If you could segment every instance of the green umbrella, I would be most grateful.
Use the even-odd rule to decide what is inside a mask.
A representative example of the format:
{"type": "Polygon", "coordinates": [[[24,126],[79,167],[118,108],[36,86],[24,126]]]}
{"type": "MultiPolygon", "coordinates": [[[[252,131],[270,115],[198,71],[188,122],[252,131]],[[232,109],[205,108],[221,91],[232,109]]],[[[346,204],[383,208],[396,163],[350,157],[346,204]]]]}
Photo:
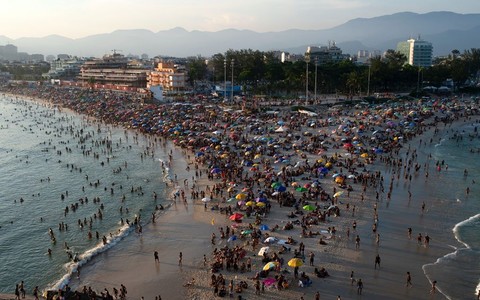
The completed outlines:
{"type": "Polygon", "coordinates": [[[308,189],[304,187],[300,187],[296,188],[296,191],[300,192],[304,192],[308,191],[308,189]]]}
{"type": "Polygon", "coordinates": [[[281,186],[281,183],[279,182],[275,182],[271,184],[271,187],[274,188],[281,186]]]}
{"type": "Polygon", "coordinates": [[[314,211],[315,209],[316,208],[312,205],[307,205],[303,206],[303,209],[307,211],[314,211]]]}

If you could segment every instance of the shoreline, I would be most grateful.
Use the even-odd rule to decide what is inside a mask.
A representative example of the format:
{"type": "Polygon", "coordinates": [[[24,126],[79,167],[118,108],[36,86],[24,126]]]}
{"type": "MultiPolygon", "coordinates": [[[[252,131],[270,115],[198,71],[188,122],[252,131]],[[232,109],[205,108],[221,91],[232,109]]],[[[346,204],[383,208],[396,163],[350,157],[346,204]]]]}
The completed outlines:
{"type": "MultiPolygon", "coordinates": [[[[356,287],[347,288],[347,295],[345,295],[345,285],[349,285],[349,279],[350,269],[344,265],[351,260],[357,260],[361,261],[355,271],[356,274],[365,274],[366,278],[379,280],[379,273],[371,272],[371,267],[364,260],[365,251],[355,251],[352,246],[352,236],[349,238],[345,238],[345,230],[351,226],[351,218],[339,218],[331,217],[330,222],[322,224],[320,229],[325,230],[333,224],[339,232],[334,240],[329,239],[326,247],[318,249],[315,242],[318,239],[301,239],[297,228],[282,235],[279,231],[274,234],[281,238],[285,238],[290,234],[296,239],[305,242],[307,250],[316,253],[316,260],[321,260],[326,269],[332,274],[329,278],[318,281],[316,277],[313,284],[321,293],[322,297],[332,298],[342,294],[346,297],[353,297],[356,293],[356,287]],[[324,283],[329,284],[327,290],[323,287],[324,283]]],[[[131,297],[133,292],[134,297],[144,296],[147,298],[152,298],[160,293],[154,291],[158,288],[158,282],[151,282],[155,279],[164,281],[160,284],[170,292],[168,288],[175,287],[175,292],[166,296],[174,297],[179,289],[188,295],[191,299],[203,299],[210,298],[213,290],[208,286],[209,276],[205,276],[205,268],[202,267],[203,261],[203,254],[209,253],[201,253],[196,257],[190,257],[184,261],[185,271],[181,270],[180,273],[183,278],[181,284],[178,279],[170,279],[164,274],[155,273],[151,270],[145,274],[144,270],[149,268],[153,259],[153,251],[146,252],[152,249],[157,245],[142,242],[136,253],[130,253],[141,258],[142,262],[135,263],[131,262],[125,265],[122,270],[127,270],[141,277],[148,282],[138,282],[132,279],[132,284],[137,284],[142,287],[129,289],[129,297],[131,297]],[[199,278],[193,287],[183,287],[183,283],[187,282],[192,277],[199,278]],[[147,260],[151,259],[148,264],[143,262],[143,259],[147,260]],[[143,290],[145,294],[136,291],[143,290]]],[[[173,205],[159,220],[157,226],[162,228],[150,228],[151,223],[147,227],[141,239],[145,240],[150,236],[158,238],[168,239],[179,234],[175,231],[169,231],[163,235],[158,232],[167,229],[174,225],[179,227],[188,221],[191,223],[185,229],[190,230],[192,226],[198,230],[198,235],[194,236],[199,240],[194,244],[194,252],[201,249],[206,251],[212,248],[209,244],[209,236],[212,231],[218,234],[216,227],[230,225],[230,222],[220,215],[210,212],[202,212],[202,207],[196,198],[193,203],[189,201],[188,205],[183,208],[179,208],[172,210],[173,205]],[[215,226],[211,226],[212,215],[215,220],[215,226]]],[[[366,249],[375,252],[377,247],[372,239],[369,235],[369,223],[372,218],[371,211],[373,204],[371,200],[375,198],[373,190],[366,194],[367,199],[364,203],[360,202],[360,186],[355,186],[351,196],[345,200],[340,197],[339,205],[342,206],[348,203],[351,205],[358,204],[358,210],[356,214],[358,218],[358,229],[362,237],[362,249],[363,247],[363,240],[367,240],[366,249]],[[369,246],[368,239],[372,243],[369,246]]],[[[117,262],[125,262],[123,257],[115,257],[114,249],[110,249],[102,258],[98,257],[99,262],[94,263],[105,265],[110,264],[106,270],[95,270],[89,271],[87,268],[81,269],[87,273],[81,276],[87,278],[97,276],[112,278],[115,273],[119,271],[118,266],[114,268],[111,264],[117,262]]],[[[315,292],[314,288],[298,288],[292,283],[290,289],[284,293],[284,291],[275,293],[269,290],[267,294],[263,294],[258,298],[281,299],[287,297],[298,298],[303,295],[308,298],[313,298],[315,292]]],[[[163,272],[162,265],[167,263],[166,272],[172,275],[179,273],[176,264],[177,253],[173,251],[183,246],[191,245],[192,243],[185,240],[183,244],[174,245],[170,249],[166,249],[165,255],[172,259],[172,262],[168,262],[161,261],[160,266],[163,272]]],[[[188,163],[188,159],[183,152],[188,151],[193,157],[194,153],[189,150],[171,145],[171,147],[175,147],[175,161],[182,165],[176,171],[172,169],[175,174],[181,173],[180,178],[190,179],[191,173],[182,170],[188,163]]],[[[272,220],[271,226],[276,223],[279,225],[283,225],[282,221],[290,208],[280,208],[272,201],[272,210],[265,220],[270,223],[272,220]]],[[[418,274],[414,274],[415,286],[415,290],[420,286],[423,292],[412,292],[406,297],[425,296],[428,294],[429,283],[418,279],[418,274]]],[[[382,214],[389,211],[382,208],[382,204],[386,204],[385,195],[382,195],[382,199],[378,202],[379,206],[379,215],[381,216],[379,229],[382,230],[383,224],[383,219],[382,214]]],[[[333,181],[325,182],[321,180],[322,188],[330,193],[336,185],[333,181]]],[[[219,181],[208,181],[202,177],[198,182],[198,189],[204,189],[206,184],[207,186],[219,181]]],[[[229,273],[228,277],[233,279],[248,278],[241,274],[233,273],[229,273]]],[[[256,299],[252,292],[253,284],[250,284],[246,294],[248,298],[256,299]]],[[[394,197],[400,197],[406,193],[404,189],[402,194],[396,187],[394,192],[399,194],[392,194],[392,201],[394,201],[394,197]]],[[[391,280],[403,281],[403,278],[399,278],[387,271],[387,277],[391,280]]],[[[432,127],[428,132],[424,132],[421,136],[417,136],[417,141],[420,138],[426,138],[426,134],[431,134],[432,127]]],[[[373,169],[384,167],[382,162],[376,161],[373,169]]],[[[324,155],[331,156],[336,152],[332,147],[324,155]]],[[[384,261],[395,257],[395,255],[386,255],[384,258],[382,252],[382,257],[384,261]]],[[[366,281],[365,292],[368,294],[370,282],[366,281]]],[[[403,144],[403,146],[413,145],[415,139],[403,144]]],[[[319,156],[307,154],[307,157],[312,160],[319,156]]],[[[382,293],[387,293],[391,286],[386,286],[382,293]]],[[[307,268],[307,275],[312,276],[311,268],[307,268]]],[[[380,295],[366,294],[372,299],[380,295]]],[[[247,256],[254,257],[254,252],[248,252],[247,256]]],[[[254,267],[258,270],[260,263],[256,262],[254,267]]],[[[382,234],[380,245],[383,245],[384,239],[382,234]]],[[[239,185],[237,189],[241,189],[244,185],[239,185]]],[[[132,285],[125,283],[127,288],[132,285]]],[[[116,249],[115,253],[123,250],[116,249]]],[[[100,266],[91,266],[96,269],[100,266]]],[[[254,273],[244,274],[247,275],[254,275],[254,273]]],[[[118,279],[127,279],[129,276],[118,279]]],[[[173,238],[171,242],[177,242],[173,238]]],[[[233,244],[238,245],[239,241],[233,244]]],[[[347,211],[346,207],[341,207],[347,211]]],[[[402,227],[402,232],[406,230],[402,227]]],[[[189,239],[187,235],[184,239],[189,239]]],[[[430,257],[435,256],[430,253],[430,257]]],[[[90,265],[95,265],[91,261],[90,265]]],[[[132,260],[130,256],[127,259],[132,260]]],[[[368,258],[368,261],[374,261],[368,258]]],[[[396,266],[399,266],[398,261],[396,266]]]]}

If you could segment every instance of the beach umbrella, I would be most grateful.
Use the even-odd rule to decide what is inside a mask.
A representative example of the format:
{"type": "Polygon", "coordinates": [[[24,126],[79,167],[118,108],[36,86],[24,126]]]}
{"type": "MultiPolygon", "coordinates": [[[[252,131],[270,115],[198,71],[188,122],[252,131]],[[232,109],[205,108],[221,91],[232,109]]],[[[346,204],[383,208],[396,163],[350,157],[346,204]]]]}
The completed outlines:
{"type": "Polygon", "coordinates": [[[198,157],[200,157],[204,155],[204,152],[197,152],[196,155],[198,157]]]}
{"type": "Polygon", "coordinates": [[[272,192],[271,196],[275,196],[279,195],[279,192],[277,191],[273,193],[272,192]]]}
{"type": "Polygon", "coordinates": [[[278,262],[268,262],[263,268],[264,271],[266,271],[276,268],[278,266],[278,262]]]}
{"type": "Polygon", "coordinates": [[[233,221],[238,221],[242,220],[243,216],[243,214],[239,213],[235,213],[233,214],[228,218],[233,221]]]}
{"type": "Polygon", "coordinates": [[[243,235],[247,235],[252,233],[254,231],[250,230],[245,230],[240,233],[243,235]]]}
{"type": "Polygon", "coordinates": [[[240,194],[237,194],[235,198],[238,200],[243,200],[247,198],[247,195],[242,193],[238,193],[240,194]]]}
{"type": "Polygon", "coordinates": [[[269,247],[267,246],[265,247],[260,248],[259,253],[258,251],[258,256],[263,256],[264,254],[269,252],[269,247]]]}
{"type": "Polygon", "coordinates": [[[205,197],[201,199],[201,201],[206,203],[207,202],[211,201],[211,198],[209,197],[205,197]]]}
{"type": "Polygon", "coordinates": [[[285,192],[286,191],[286,187],[282,185],[274,189],[277,190],[279,192],[285,192]]]}
{"type": "Polygon", "coordinates": [[[340,192],[336,192],[333,196],[335,198],[342,195],[344,192],[345,191],[338,191],[340,192]]]}
{"type": "Polygon", "coordinates": [[[296,188],[296,191],[300,192],[304,192],[308,191],[308,189],[304,187],[300,187],[296,188]]]}
{"type": "Polygon", "coordinates": [[[275,182],[271,184],[271,187],[275,189],[281,186],[282,186],[280,182],[275,182]]]}
{"type": "Polygon", "coordinates": [[[264,207],[267,205],[263,202],[257,202],[256,205],[258,207],[264,207]]]}
{"type": "Polygon", "coordinates": [[[338,173],[336,173],[332,175],[332,178],[335,178],[342,175],[338,173]]]}
{"type": "Polygon", "coordinates": [[[264,197],[259,197],[255,199],[256,201],[257,202],[261,202],[266,203],[268,200],[264,197]]]}
{"type": "Polygon", "coordinates": [[[263,225],[260,226],[260,230],[266,231],[264,230],[269,230],[269,229],[268,225],[263,224],[263,225]]]}
{"type": "Polygon", "coordinates": [[[312,205],[307,205],[303,206],[303,209],[307,211],[314,211],[315,209],[316,208],[312,205]]]}
{"type": "Polygon", "coordinates": [[[336,177],[335,180],[336,183],[341,184],[344,182],[344,177],[340,176],[338,177],[336,177]]]}
{"type": "Polygon", "coordinates": [[[238,201],[237,204],[237,205],[241,206],[246,204],[245,201],[241,200],[242,201],[238,201]]]}
{"type": "Polygon", "coordinates": [[[292,187],[296,187],[300,185],[299,184],[298,182],[292,182],[291,185],[292,187]]]}
{"type": "Polygon", "coordinates": [[[364,158],[368,157],[368,153],[363,153],[360,155],[363,159],[364,158]]]}
{"type": "Polygon", "coordinates": [[[218,168],[212,168],[211,173],[214,174],[220,173],[222,171],[218,168]]]}
{"type": "Polygon", "coordinates": [[[248,201],[248,203],[247,201],[245,205],[248,206],[254,206],[256,203],[253,201],[248,201]]]}
{"type": "Polygon", "coordinates": [[[256,154],[254,157],[254,159],[258,159],[261,158],[261,154],[256,154]]]}
{"type": "Polygon", "coordinates": [[[227,241],[227,242],[231,242],[237,240],[237,236],[236,235],[232,235],[227,241]]]}
{"type": "Polygon", "coordinates": [[[288,266],[293,267],[299,267],[303,265],[303,261],[299,258],[292,258],[292,259],[288,261],[288,266]]]}
{"type": "Polygon", "coordinates": [[[226,201],[228,202],[232,202],[236,200],[235,198],[230,198],[226,201]]]}

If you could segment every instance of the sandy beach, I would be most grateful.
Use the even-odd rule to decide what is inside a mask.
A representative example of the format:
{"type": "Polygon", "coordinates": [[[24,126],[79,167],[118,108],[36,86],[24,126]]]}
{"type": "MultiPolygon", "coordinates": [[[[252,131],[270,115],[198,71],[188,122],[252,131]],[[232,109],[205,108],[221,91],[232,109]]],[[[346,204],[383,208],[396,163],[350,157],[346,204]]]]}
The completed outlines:
{"type": "MultiPolygon", "coordinates": [[[[85,270],[87,280],[79,284],[93,285],[98,289],[107,284],[101,278],[115,278],[110,282],[128,282],[129,290],[136,297],[153,298],[160,295],[164,299],[207,299],[215,296],[211,281],[212,249],[238,246],[247,251],[244,260],[251,258],[253,271],[240,272],[222,270],[217,273],[224,276],[227,283],[232,279],[235,285],[242,281],[247,282],[248,288],[239,293],[234,293],[235,297],[241,296],[245,299],[314,299],[317,292],[325,299],[335,299],[340,296],[344,299],[356,299],[360,297],[371,299],[403,299],[442,298],[440,294],[430,294],[431,282],[424,276],[421,266],[448,251],[434,243],[428,246],[418,245],[414,236],[408,240],[407,227],[419,228],[424,223],[420,204],[416,200],[405,203],[409,190],[415,194],[422,188],[415,186],[417,180],[423,183],[422,175],[417,174],[415,180],[406,186],[402,179],[394,180],[396,186],[389,201],[383,193],[377,202],[374,191],[367,191],[361,201],[361,185],[356,185],[350,194],[339,199],[338,204],[342,212],[341,217],[331,216],[324,223],[308,227],[315,232],[323,232],[319,237],[303,238],[301,227],[296,226],[291,230],[279,230],[269,234],[280,240],[286,240],[290,237],[305,244],[304,257],[305,265],[299,268],[313,281],[310,287],[299,287],[291,268],[285,265],[281,269],[287,271],[286,276],[289,282],[289,289],[278,290],[272,286],[265,288],[259,295],[255,294],[253,277],[266,265],[257,253],[261,246],[270,246],[272,252],[279,252],[282,246],[262,244],[253,249],[249,244],[248,237],[227,243],[228,237],[219,240],[215,246],[210,245],[211,232],[220,237],[219,227],[230,227],[233,223],[223,214],[209,210],[214,203],[224,207],[229,205],[214,198],[205,212],[203,201],[189,199],[186,204],[177,204],[164,214],[157,224],[148,227],[137,247],[142,247],[132,252],[127,261],[111,252],[95,266],[95,271],[85,270]],[[378,208],[378,231],[381,235],[379,243],[370,226],[374,223],[374,207],[376,202],[378,208]],[[358,295],[357,280],[352,284],[350,276],[353,270],[355,280],[361,278],[364,283],[363,295],[358,295]],[[314,269],[326,268],[330,276],[325,278],[316,278],[314,269]],[[152,253],[158,249],[161,258],[159,266],[154,264],[152,253]],[[356,251],[354,237],[357,232],[362,237],[360,249],[356,251]],[[406,272],[410,272],[414,286],[406,288],[406,272]],[[381,267],[374,268],[375,254],[381,254],[381,267]],[[181,267],[178,266],[178,249],[182,249],[184,259],[181,267]],[[307,266],[310,252],[315,254],[314,266],[307,266]],[[390,201],[404,201],[393,211],[390,201]],[[337,230],[334,239],[328,229],[333,225],[337,230]],[[208,264],[204,265],[203,254],[207,254],[208,264]],[[326,245],[319,245],[320,236],[325,240],[326,245]],[[353,230],[352,224],[355,220],[358,229],[353,230]],[[138,280],[129,279],[134,274],[138,280]]],[[[278,224],[282,228],[288,221],[287,215],[292,211],[292,207],[281,207],[272,202],[272,208],[262,222],[271,228],[278,224]]],[[[186,165],[178,163],[186,157],[177,153],[174,171],[180,173],[179,181],[190,178],[191,174],[182,170],[186,165]]],[[[333,192],[337,185],[330,177],[321,182],[324,190],[333,192]]],[[[237,228],[237,232],[248,228],[247,224],[255,222],[255,217],[244,218],[237,228]]],[[[201,190],[217,181],[198,179],[196,189],[201,190]]],[[[431,131],[409,142],[412,146],[421,139],[427,140],[434,136],[431,131]]],[[[284,255],[287,262],[297,245],[288,246],[291,250],[284,255]]],[[[371,167],[375,170],[382,170],[381,164],[371,167]]],[[[244,186],[238,185],[235,190],[242,190],[244,186]]],[[[329,151],[327,156],[334,155],[334,151],[329,151]]]]}
{"type": "MultiPolygon", "coordinates": [[[[253,115],[237,117],[231,113],[218,117],[222,109],[214,112],[201,106],[197,112],[199,125],[192,120],[177,131],[196,128],[194,145],[190,146],[188,138],[168,137],[167,147],[157,151],[172,152],[170,168],[176,179],[171,188],[172,206],[159,214],[156,222],[146,224],[142,233],[127,236],[123,244],[96,257],[82,269],[80,278],[73,280],[68,284],[80,292],[85,285],[99,292],[125,284],[130,299],[207,299],[218,297],[223,285],[227,296],[243,299],[444,299],[438,290],[431,291],[431,280],[425,277],[421,266],[445,254],[456,241],[442,233],[445,229],[439,217],[441,208],[433,205],[435,199],[429,199],[425,189],[434,187],[435,163],[430,157],[420,155],[421,149],[431,147],[439,128],[445,131],[443,123],[433,121],[434,112],[422,116],[418,107],[396,108],[397,118],[384,107],[376,109],[325,110],[317,116],[281,109],[274,115],[264,114],[259,120],[253,115]],[[425,120],[422,125],[417,120],[412,131],[401,131],[386,122],[414,115],[425,120]],[[385,137],[381,144],[369,139],[373,129],[382,131],[385,137]],[[288,262],[295,257],[299,260],[298,277],[288,262]],[[172,195],[174,191],[185,191],[185,201],[172,195]],[[314,271],[323,268],[328,272],[328,276],[317,276],[314,271]],[[243,214],[236,222],[230,220],[234,212],[243,214]],[[257,255],[261,247],[269,247],[265,256],[257,255]],[[273,262],[268,272],[263,272],[268,261],[273,262]],[[407,283],[407,271],[411,277],[411,287],[407,283]],[[432,238],[430,243],[422,237],[427,234],[432,238]],[[208,143],[199,137],[207,133],[208,143]],[[159,255],[159,263],[154,258],[155,250],[159,255]],[[412,228],[412,237],[408,236],[407,228],[412,228]],[[241,266],[251,262],[251,269],[241,266]],[[363,283],[362,290],[358,285],[360,278],[363,283]],[[360,128],[368,135],[358,134],[360,128]],[[423,234],[419,243],[417,234],[423,234]],[[278,282],[287,282],[284,288],[278,282]],[[377,255],[382,259],[376,264],[377,255]],[[216,278],[212,285],[212,273],[216,278]],[[212,233],[216,236],[212,244],[212,233]]],[[[452,128],[466,119],[452,114],[445,122],[452,128]]]]}

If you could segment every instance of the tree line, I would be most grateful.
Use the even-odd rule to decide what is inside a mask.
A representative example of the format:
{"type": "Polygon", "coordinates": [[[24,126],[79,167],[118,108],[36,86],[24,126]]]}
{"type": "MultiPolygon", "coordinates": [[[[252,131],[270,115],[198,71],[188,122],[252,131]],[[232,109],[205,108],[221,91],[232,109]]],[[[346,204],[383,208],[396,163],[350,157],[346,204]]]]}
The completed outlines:
{"type": "Polygon", "coordinates": [[[455,84],[456,91],[463,89],[473,92],[478,92],[478,88],[470,86],[466,83],[476,80],[480,67],[480,49],[471,48],[462,54],[457,50],[453,50],[448,56],[435,59],[433,66],[427,68],[407,65],[407,58],[396,50],[388,50],[383,57],[374,57],[369,60],[369,64],[361,65],[349,60],[315,66],[315,62],[310,61],[307,69],[307,61],[283,62],[272,52],[264,52],[256,50],[228,50],[225,54],[219,53],[208,59],[200,56],[187,59],[188,79],[193,86],[196,81],[210,81],[222,87],[225,80],[231,82],[233,72],[233,81],[235,85],[240,85],[247,94],[260,94],[270,96],[286,96],[305,95],[307,77],[309,94],[314,93],[315,85],[318,94],[340,93],[353,96],[371,94],[378,92],[415,92],[426,86],[441,86],[446,79],[452,79],[455,84]]]}

